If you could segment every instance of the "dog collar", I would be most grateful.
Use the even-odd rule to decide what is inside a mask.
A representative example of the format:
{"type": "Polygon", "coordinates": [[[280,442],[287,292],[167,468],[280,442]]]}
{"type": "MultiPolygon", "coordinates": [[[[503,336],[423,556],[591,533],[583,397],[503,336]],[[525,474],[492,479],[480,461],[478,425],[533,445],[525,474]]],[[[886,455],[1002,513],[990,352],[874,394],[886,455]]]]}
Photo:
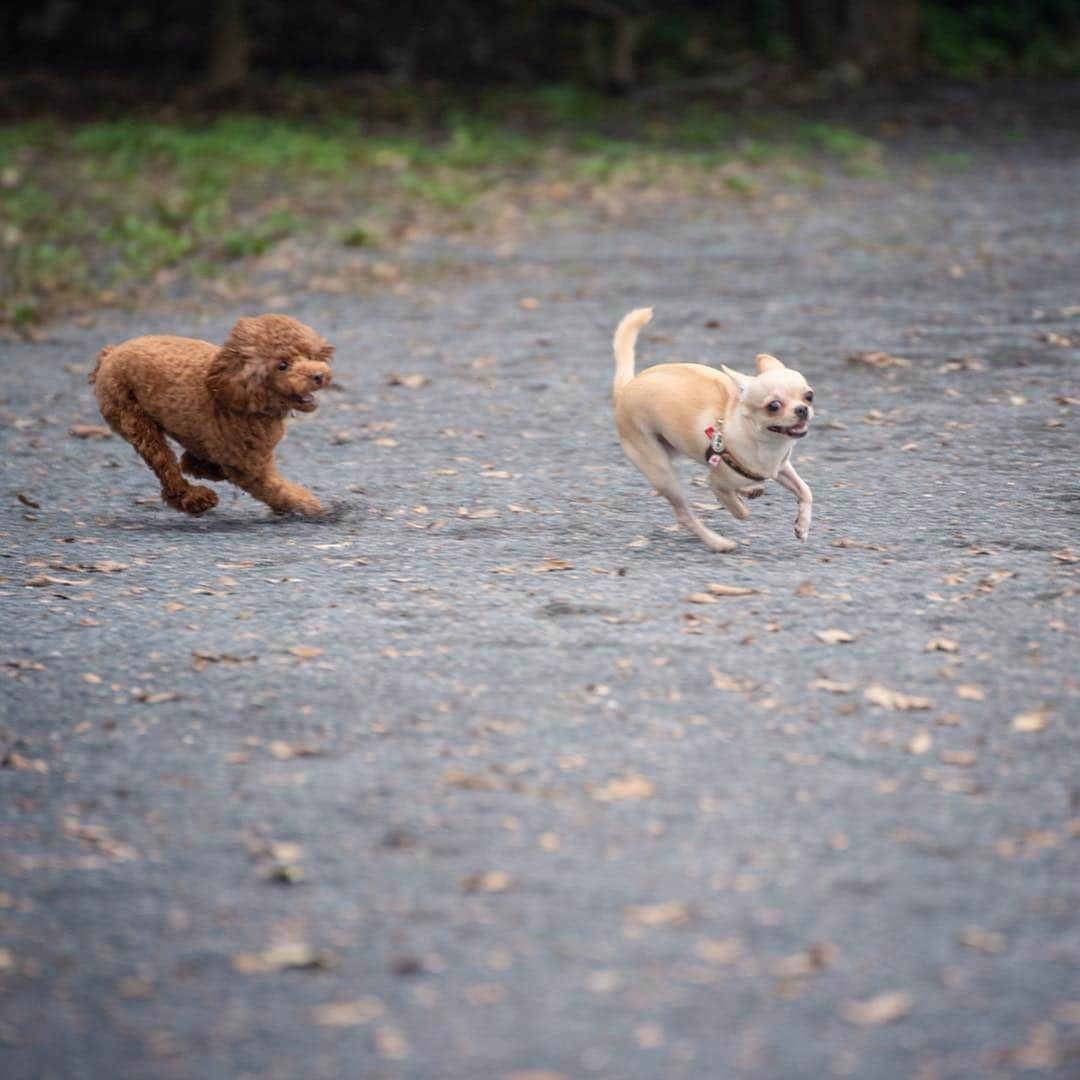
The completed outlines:
{"type": "Polygon", "coordinates": [[[715,467],[722,462],[739,474],[755,482],[764,482],[767,477],[756,474],[745,468],[724,445],[722,434],[722,422],[717,420],[714,425],[704,429],[711,442],[705,453],[705,461],[711,467],[715,467]]]}

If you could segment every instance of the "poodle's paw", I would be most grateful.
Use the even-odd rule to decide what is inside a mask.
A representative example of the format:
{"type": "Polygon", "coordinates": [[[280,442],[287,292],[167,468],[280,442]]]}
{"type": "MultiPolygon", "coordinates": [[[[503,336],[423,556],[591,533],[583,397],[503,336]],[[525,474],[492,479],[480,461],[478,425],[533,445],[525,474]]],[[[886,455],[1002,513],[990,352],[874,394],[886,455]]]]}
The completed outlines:
{"type": "Polygon", "coordinates": [[[163,499],[173,508],[193,516],[199,516],[216,506],[218,502],[218,497],[211,489],[201,486],[190,486],[181,492],[164,494],[163,499]]]}
{"type": "Polygon", "coordinates": [[[189,452],[185,451],[180,460],[180,467],[183,472],[193,477],[215,481],[222,481],[226,479],[225,473],[221,466],[211,461],[197,457],[189,452]]]}
{"type": "Polygon", "coordinates": [[[277,512],[287,514],[295,514],[303,516],[316,518],[325,516],[326,510],[316,497],[305,491],[301,491],[291,495],[288,501],[274,508],[277,512]]]}

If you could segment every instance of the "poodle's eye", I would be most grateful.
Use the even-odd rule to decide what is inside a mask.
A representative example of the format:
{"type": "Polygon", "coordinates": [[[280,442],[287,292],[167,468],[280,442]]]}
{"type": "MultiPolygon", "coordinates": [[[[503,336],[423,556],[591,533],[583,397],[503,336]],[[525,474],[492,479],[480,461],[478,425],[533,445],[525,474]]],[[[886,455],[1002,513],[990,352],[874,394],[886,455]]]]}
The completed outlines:
{"type": "Polygon", "coordinates": [[[814,394],[812,391],[808,391],[805,395],[805,401],[809,403],[813,402],[814,398],[814,394]]]}
{"type": "Polygon", "coordinates": [[[781,409],[782,405],[779,400],[772,400],[766,407],[770,413],[776,413],[781,409]]]}
{"type": "Polygon", "coordinates": [[[288,369],[290,365],[289,361],[282,359],[277,365],[277,370],[284,371],[288,369]]]}

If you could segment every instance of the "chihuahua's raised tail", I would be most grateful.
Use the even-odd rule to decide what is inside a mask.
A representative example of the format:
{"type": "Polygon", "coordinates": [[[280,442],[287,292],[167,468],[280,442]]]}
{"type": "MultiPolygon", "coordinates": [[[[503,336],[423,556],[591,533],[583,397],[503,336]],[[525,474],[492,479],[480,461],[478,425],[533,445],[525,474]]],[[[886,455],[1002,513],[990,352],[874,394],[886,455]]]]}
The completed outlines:
{"type": "Polygon", "coordinates": [[[631,311],[621,320],[616,330],[613,341],[615,360],[615,371],[612,390],[613,400],[617,402],[621,390],[635,376],[635,343],[640,329],[650,321],[653,315],[653,308],[639,308],[631,311]]]}

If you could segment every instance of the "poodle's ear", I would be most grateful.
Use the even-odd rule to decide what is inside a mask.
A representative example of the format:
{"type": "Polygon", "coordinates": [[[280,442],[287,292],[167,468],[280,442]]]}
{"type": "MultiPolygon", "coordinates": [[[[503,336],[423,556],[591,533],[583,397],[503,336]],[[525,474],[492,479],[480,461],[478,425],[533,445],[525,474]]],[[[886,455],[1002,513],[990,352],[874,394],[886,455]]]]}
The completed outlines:
{"type": "Polygon", "coordinates": [[[755,360],[759,374],[772,370],[782,370],[786,366],[774,356],[762,353],[755,356],[755,360]]]}
{"type": "Polygon", "coordinates": [[[330,364],[334,351],[334,346],[329,344],[324,341],[315,351],[312,358],[330,364]]]}
{"type": "Polygon", "coordinates": [[[252,318],[241,318],[236,321],[212,365],[208,379],[210,392],[221,406],[231,411],[250,413],[267,409],[266,378],[267,364],[258,347],[257,320],[252,318]]]}

